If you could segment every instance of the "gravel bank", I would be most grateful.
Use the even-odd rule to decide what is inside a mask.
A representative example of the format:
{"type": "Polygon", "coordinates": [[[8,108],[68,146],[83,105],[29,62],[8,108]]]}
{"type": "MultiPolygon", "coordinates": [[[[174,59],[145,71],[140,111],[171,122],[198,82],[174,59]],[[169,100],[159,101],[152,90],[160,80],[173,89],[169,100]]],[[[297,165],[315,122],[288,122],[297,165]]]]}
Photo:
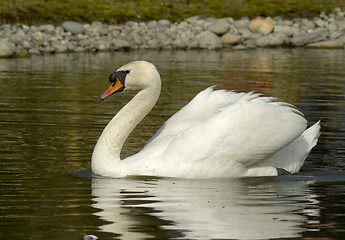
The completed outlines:
{"type": "Polygon", "coordinates": [[[20,24],[16,25],[5,24],[0,26],[0,57],[27,56],[34,54],[44,54],[70,52],[84,52],[111,51],[135,49],[212,49],[231,48],[235,50],[242,50],[255,48],[288,47],[333,48],[339,48],[344,49],[345,43],[345,11],[337,8],[330,14],[321,13],[313,19],[298,18],[291,20],[285,20],[280,17],[251,19],[245,18],[238,20],[230,18],[215,19],[204,16],[197,16],[188,18],[183,21],[172,23],[165,19],[147,22],[136,22],[130,21],[120,25],[109,25],[96,22],[89,24],[83,24],[76,22],[68,21],[59,26],[50,25],[30,26],[20,24]]]}

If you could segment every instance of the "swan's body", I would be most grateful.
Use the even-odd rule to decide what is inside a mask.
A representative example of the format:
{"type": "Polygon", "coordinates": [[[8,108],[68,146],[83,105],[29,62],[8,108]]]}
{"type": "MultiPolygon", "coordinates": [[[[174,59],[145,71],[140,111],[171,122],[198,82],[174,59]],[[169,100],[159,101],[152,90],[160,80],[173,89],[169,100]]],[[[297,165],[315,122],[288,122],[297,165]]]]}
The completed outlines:
{"type": "Polygon", "coordinates": [[[92,171],[97,174],[112,177],[123,177],[131,175],[165,176],[170,177],[197,178],[235,177],[250,176],[273,176],[278,175],[278,169],[283,169],[291,173],[298,172],[311,149],[316,145],[319,134],[320,126],[319,122],[306,130],[307,122],[300,112],[290,105],[282,102],[275,102],[273,98],[263,97],[259,94],[251,93],[238,93],[221,90],[215,91],[211,88],[202,91],[189,103],[167,121],[148,142],[141,151],[123,160],[120,159],[121,149],[127,137],[138,123],[142,120],[155,104],[160,94],[161,84],[159,73],[153,65],[144,61],[135,61],[124,66],[108,77],[113,85],[103,94],[102,99],[124,89],[135,89],[139,91],[128,104],[121,109],[105,128],[97,143],[92,156],[92,171]]]}

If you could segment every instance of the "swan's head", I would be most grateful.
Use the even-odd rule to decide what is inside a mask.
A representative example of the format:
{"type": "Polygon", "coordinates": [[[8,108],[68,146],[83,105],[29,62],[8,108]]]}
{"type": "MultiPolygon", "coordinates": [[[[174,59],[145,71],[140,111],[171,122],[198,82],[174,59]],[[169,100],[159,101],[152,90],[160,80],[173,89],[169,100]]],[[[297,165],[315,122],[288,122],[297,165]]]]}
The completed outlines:
{"type": "Polygon", "coordinates": [[[143,61],[133,61],[121,67],[109,76],[109,80],[111,83],[111,85],[106,92],[105,91],[101,98],[103,100],[108,97],[114,94],[122,91],[126,89],[131,90],[142,90],[147,88],[160,86],[160,76],[155,66],[149,62],[143,61]]]}

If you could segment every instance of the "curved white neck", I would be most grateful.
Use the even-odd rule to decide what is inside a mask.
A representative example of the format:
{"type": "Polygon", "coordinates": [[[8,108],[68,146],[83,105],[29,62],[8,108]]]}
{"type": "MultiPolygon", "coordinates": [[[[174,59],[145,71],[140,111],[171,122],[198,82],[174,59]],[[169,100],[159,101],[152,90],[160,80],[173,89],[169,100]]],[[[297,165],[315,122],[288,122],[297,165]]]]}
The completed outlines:
{"type": "Polygon", "coordinates": [[[156,81],[158,82],[138,92],[131,100],[128,104],[127,104],[116,114],[103,131],[94,149],[92,156],[92,172],[105,176],[109,175],[114,176],[115,171],[121,177],[126,175],[122,166],[123,164],[120,158],[120,153],[126,139],[138,123],[145,117],[155,104],[159,97],[161,88],[160,81],[156,81]]]}

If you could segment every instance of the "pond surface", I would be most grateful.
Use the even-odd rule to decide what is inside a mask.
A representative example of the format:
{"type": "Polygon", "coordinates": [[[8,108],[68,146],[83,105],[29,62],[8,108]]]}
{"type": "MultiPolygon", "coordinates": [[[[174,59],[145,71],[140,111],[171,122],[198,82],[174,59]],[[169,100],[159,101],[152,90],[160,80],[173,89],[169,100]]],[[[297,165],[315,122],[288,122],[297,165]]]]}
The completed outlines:
{"type": "Polygon", "coordinates": [[[270,50],[226,51],[152,51],[85,54],[65,54],[13,59],[0,59],[0,229],[0,239],[83,239],[83,235],[94,234],[102,240],[109,239],[264,239],[274,238],[313,239],[343,239],[345,232],[345,51],[336,50],[274,49],[270,50]],[[99,97],[108,87],[108,75],[123,64],[139,58],[153,62],[160,71],[163,82],[161,97],[152,111],[133,132],[127,140],[122,154],[123,158],[137,152],[161,125],[165,121],[200,91],[211,85],[217,85],[221,88],[243,91],[257,91],[269,96],[274,96],[295,105],[304,113],[310,124],[321,119],[322,133],[317,146],[313,149],[300,173],[292,176],[204,180],[157,178],[112,179],[93,176],[89,172],[92,150],[102,130],[110,119],[133,95],[122,93],[102,102],[99,97]]]}

